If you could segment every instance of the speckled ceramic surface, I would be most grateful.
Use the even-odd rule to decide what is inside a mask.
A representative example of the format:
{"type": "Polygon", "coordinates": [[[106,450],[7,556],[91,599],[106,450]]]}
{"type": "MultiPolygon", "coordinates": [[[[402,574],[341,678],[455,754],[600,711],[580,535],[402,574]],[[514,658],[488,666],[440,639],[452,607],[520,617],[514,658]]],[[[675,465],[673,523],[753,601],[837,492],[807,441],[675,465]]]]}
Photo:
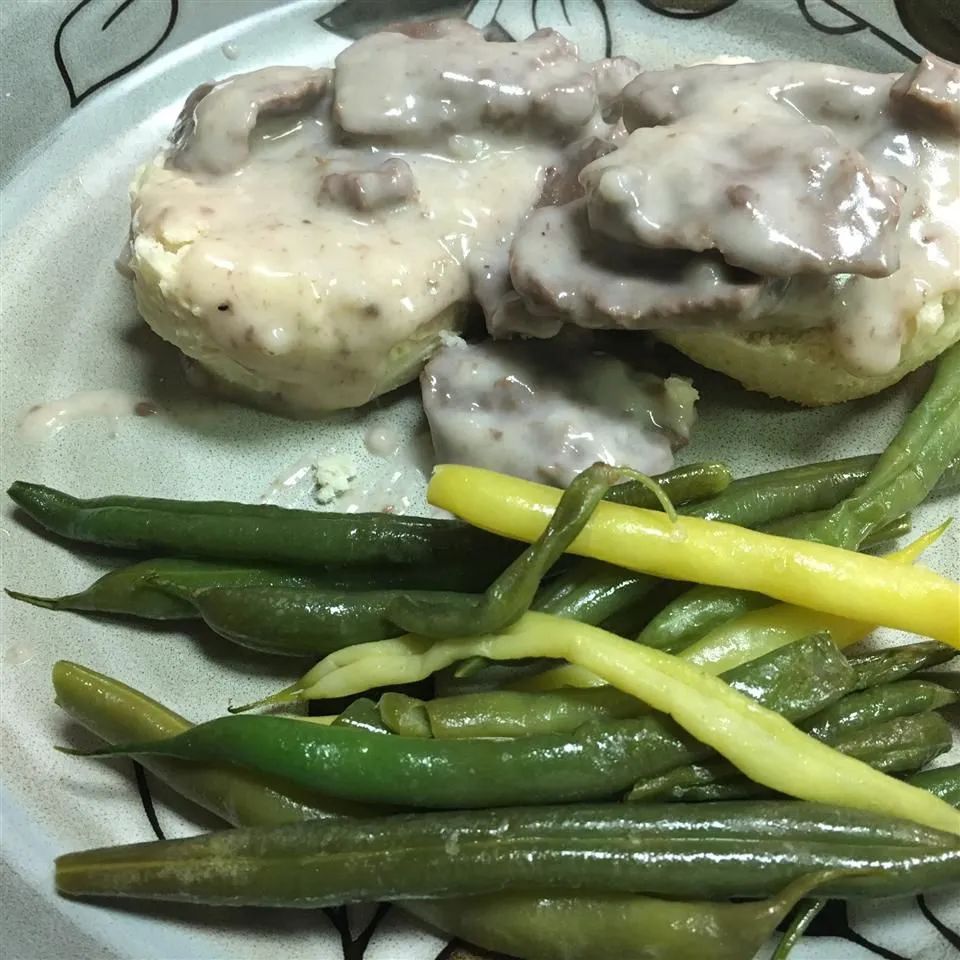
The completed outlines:
{"type": "MultiPolygon", "coordinates": [[[[364,460],[361,485],[373,487],[398,466],[363,452],[369,426],[395,425],[410,437],[422,431],[416,397],[402,394],[371,410],[321,423],[296,423],[202,398],[186,385],[176,358],[138,322],[128,284],[113,267],[127,227],[126,188],[134,169],[164,137],[187,91],[208,78],[277,62],[323,64],[369,25],[411,12],[464,13],[476,24],[496,23],[517,38],[540,26],[554,26],[578,41],[587,57],[623,52],[652,67],[724,55],[821,59],[881,70],[901,70],[920,45],[903,27],[890,0],[605,0],[420,0],[271,3],[266,0],[105,0],[10,2],[0,9],[3,129],[0,173],[3,183],[2,485],[22,477],[90,495],[112,492],[253,500],[305,456],[343,450],[364,460]],[[81,421],[42,443],[26,443],[16,426],[28,407],[85,390],[117,389],[157,405],[157,417],[81,421]]],[[[43,612],[2,598],[2,953],[8,960],[227,958],[418,960],[457,956],[459,948],[394,911],[338,913],[96,906],[59,900],[52,892],[52,859],[66,850],[151,838],[153,833],[130,775],[130,764],[85,763],[53,752],[51,744],[91,742],[60,716],[51,699],[50,667],[58,657],[77,660],[129,682],[196,720],[219,714],[230,699],[251,700],[290,675],[278,664],[178,628],[143,629],[113,620],[43,612]],[[377,920],[365,947],[363,929],[377,920]]],[[[725,459],[740,473],[880,449],[925,381],[923,372],[884,396],[820,411],[804,411],[747,394],[717,376],[694,372],[702,397],[700,428],[684,459],[725,459]]],[[[940,893],[926,900],[828,908],[794,955],[797,960],[866,960],[870,957],[942,960],[959,955],[960,902],[940,893]]],[[[111,560],[93,552],[68,550],[19,522],[5,503],[0,520],[3,586],[58,594],[79,588],[111,560]]],[[[156,787],[157,816],[167,836],[181,835],[214,825],[156,787]]],[[[957,577],[959,535],[954,527],[929,554],[930,565],[957,577]]],[[[929,527],[958,508],[941,501],[919,513],[916,526],[929,527]]]]}

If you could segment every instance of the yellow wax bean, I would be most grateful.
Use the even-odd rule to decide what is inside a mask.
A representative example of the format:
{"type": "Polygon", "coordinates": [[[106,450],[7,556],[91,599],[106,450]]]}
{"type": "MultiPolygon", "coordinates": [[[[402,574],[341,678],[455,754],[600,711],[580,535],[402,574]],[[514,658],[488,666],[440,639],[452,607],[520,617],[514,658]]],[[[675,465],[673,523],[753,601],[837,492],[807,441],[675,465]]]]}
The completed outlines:
{"type": "MultiPolygon", "coordinates": [[[[832,640],[840,647],[849,646],[864,639],[876,626],[871,623],[865,623],[789,604],[776,604],[746,614],[709,632],[699,641],[677,654],[683,659],[703,667],[716,674],[722,673],[788,644],[816,633],[828,632],[832,640]]],[[[940,538],[950,524],[949,520],[939,527],[923,535],[907,546],[884,557],[887,562],[903,566],[915,562],[926,548],[940,538]]]]}
{"type": "MultiPolygon", "coordinates": [[[[816,543],[775,536],[719,522],[690,517],[667,518],[663,513],[602,501],[569,552],[661,577],[754,591],[785,602],[846,618],[905,630],[960,647],[960,585],[925,568],[896,568],[879,558],[816,543]]],[[[428,489],[428,501],[478,527],[529,543],[542,533],[561,496],[560,490],[477,468],[447,465],[437,467],[428,489]]]]}

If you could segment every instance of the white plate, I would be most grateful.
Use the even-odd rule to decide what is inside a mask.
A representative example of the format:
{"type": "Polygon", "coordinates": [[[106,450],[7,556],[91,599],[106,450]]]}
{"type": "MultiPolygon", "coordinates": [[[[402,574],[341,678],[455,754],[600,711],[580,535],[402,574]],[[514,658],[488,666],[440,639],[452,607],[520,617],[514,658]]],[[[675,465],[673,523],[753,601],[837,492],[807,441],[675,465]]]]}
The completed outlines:
{"type": "MultiPolygon", "coordinates": [[[[388,6],[349,0],[324,17],[331,4],[220,0],[216,5],[155,0],[118,4],[88,0],[75,5],[23,3],[4,7],[3,263],[2,483],[29,478],[88,496],[112,492],[256,500],[270,481],[306,454],[338,449],[360,455],[369,423],[397,423],[410,435],[421,428],[416,397],[398,396],[371,411],[318,424],[296,423],[198,397],[185,385],[175,356],[138,322],[128,284],[112,267],[127,227],[126,189],[134,169],[166,134],[185,94],[203,79],[277,62],[324,64],[342,47],[364,19],[388,6]],[[77,423],[39,446],[24,443],[15,428],[22,412],[33,404],[96,388],[118,388],[157,402],[164,412],[158,417],[77,423]]],[[[340,937],[321,913],[90,906],[60,899],[52,892],[52,858],[67,850],[152,837],[128,764],[85,763],[53,752],[53,743],[89,742],[54,708],[49,675],[56,658],[74,659],[132,683],[196,720],[219,714],[230,698],[251,699],[276,686],[285,666],[176,629],[140,629],[117,621],[43,612],[2,598],[3,944],[6,958],[260,958],[327,960],[343,956],[340,937]]],[[[549,24],[567,33],[592,58],[611,48],[653,67],[725,54],[831,60],[881,70],[902,70],[915,43],[900,27],[890,2],[745,0],[702,18],[678,18],[654,11],[654,0],[439,1],[434,8],[468,10],[474,24],[496,20],[515,37],[549,24]]],[[[881,397],[812,413],[766,401],[701,372],[702,420],[685,460],[724,458],[741,474],[883,448],[925,377],[923,373],[881,397]]],[[[956,944],[910,900],[833,910],[812,936],[795,953],[796,960],[879,956],[939,960],[956,955],[956,944]]],[[[19,523],[5,503],[0,530],[4,585],[51,595],[79,588],[109,562],[94,552],[71,551],[19,523]]],[[[365,960],[431,960],[447,942],[393,911],[378,924],[365,960]]],[[[214,825],[157,788],[158,817],[169,836],[214,825]]],[[[957,576],[958,534],[955,528],[928,554],[930,565],[957,576]]],[[[960,928],[960,903],[945,893],[927,899],[939,922],[960,928]]],[[[929,527],[957,506],[941,502],[918,513],[917,526],[929,527]]],[[[375,482],[393,467],[367,456],[364,481],[375,482]]],[[[405,3],[389,3],[390,18],[401,17],[405,3]]],[[[354,935],[370,914],[355,910],[354,935]]]]}

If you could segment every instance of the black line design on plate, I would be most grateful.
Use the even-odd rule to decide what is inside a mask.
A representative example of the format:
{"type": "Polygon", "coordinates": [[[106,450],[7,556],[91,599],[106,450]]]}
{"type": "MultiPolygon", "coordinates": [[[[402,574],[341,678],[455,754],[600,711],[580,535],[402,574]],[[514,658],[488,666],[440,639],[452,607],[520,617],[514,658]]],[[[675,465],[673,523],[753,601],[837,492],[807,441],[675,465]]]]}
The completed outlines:
{"type": "Polygon", "coordinates": [[[841,939],[861,947],[886,960],[909,960],[911,959],[870,941],[859,934],[851,927],[846,902],[841,900],[829,900],[812,922],[805,933],[804,938],[832,938],[841,939]]]}
{"type": "Polygon", "coordinates": [[[866,25],[860,22],[852,22],[846,25],[832,26],[821,22],[809,11],[808,4],[808,0],[797,0],[800,11],[807,23],[819,32],[836,35],[841,35],[858,32],[866,29],[866,25]]]}
{"type": "Polygon", "coordinates": [[[136,784],[147,819],[156,836],[160,840],[166,839],[165,835],[160,826],[145,769],[138,761],[132,761],[136,784]]]}
{"type": "MultiPolygon", "coordinates": [[[[161,47],[172,31],[179,13],[179,0],[152,0],[152,2],[164,2],[168,4],[169,12],[167,21],[159,37],[145,52],[129,60],[126,64],[92,84],[84,90],[78,91],[71,76],[63,55],[63,43],[66,29],[82,10],[94,0],[81,0],[68,13],[61,22],[54,39],[54,60],[68,94],[71,108],[75,108],[85,99],[102,88],[139,67],[161,47]]],[[[123,0],[104,21],[100,29],[100,33],[105,33],[119,16],[136,4],[137,0],[123,0]]]]}
{"type": "Polygon", "coordinates": [[[653,12],[671,19],[692,20],[708,17],[732,6],[738,0],[714,0],[713,4],[702,9],[684,9],[662,5],[666,0],[636,0],[640,5],[653,12]]]}
{"type": "MultiPolygon", "coordinates": [[[[877,26],[849,10],[837,0],[816,0],[850,19],[849,24],[838,26],[823,23],[810,10],[811,0],[796,0],[797,6],[806,23],[819,32],[829,35],[839,36],[866,31],[911,61],[919,63],[920,55],[915,51],[877,26]]],[[[686,10],[661,5],[669,0],[634,0],[643,8],[665,17],[680,20],[695,20],[714,15],[730,8],[738,0],[716,0],[713,5],[697,10],[686,10]]],[[[905,0],[897,0],[898,12],[902,4],[906,6],[905,0]]],[[[604,0],[594,0],[599,6],[604,0]]],[[[911,5],[918,0],[910,0],[911,5]]]]}
{"type": "Polygon", "coordinates": [[[866,30],[900,54],[914,62],[920,62],[920,54],[857,14],[853,13],[837,0],[818,0],[822,3],[849,18],[850,25],[841,27],[831,26],[821,22],[813,16],[808,7],[809,0],[797,0],[798,8],[808,24],[818,31],[826,34],[841,35],[866,30]]]}
{"type": "Polygon", "coordinates": [[[940,934],[949,943],[960,952],[960,932],[954,930],[936,916],[927,904],[924,896],[921,894],[916,897],[919,910],[924,917],[940,934]]]}
{"type": "Polygon", "coordinates": [[[567,7],[567,0],[560,0],[561,8],[566,24],[572,26],[572,21],[571,21],[567,7]]]}
{"type": "Polygon", "coordinates": [[[608,13],[605,0],[594,0],[595,3],[600,13],[603,25],[604,33],[604,56],[608,57],[612,56],[613,44],[612,32],[608,13]]]}
{"type": "Polygon", "coordinates": [[[380,924],[392,907],[391,903],[379,903],[370,921],[355,939],[351,934],[348,911],[347,907],[326,908],[322,911],[336,930],[340,938],[343,960],[363,960],[368,946],[373,935],[380,924]]]}

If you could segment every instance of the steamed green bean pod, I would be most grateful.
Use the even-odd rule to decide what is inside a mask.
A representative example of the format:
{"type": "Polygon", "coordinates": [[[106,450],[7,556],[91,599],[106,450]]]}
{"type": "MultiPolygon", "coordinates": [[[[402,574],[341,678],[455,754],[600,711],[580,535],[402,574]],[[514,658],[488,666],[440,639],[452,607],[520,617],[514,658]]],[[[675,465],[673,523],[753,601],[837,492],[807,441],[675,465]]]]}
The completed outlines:
{"type": "MultiPolygon", "coordinates": [[[[929,712],[885,721],[860,730],[832,736],[824,741],[843,754],[861,761],[875,770],[890,774],[914,773],[952,748],[952,735],[949,724],[938,714],[929,712]]],[[[631,799],[665,800],[696,803],[760,798],[774,796],[773,792],[738,774],[735,769],[719,763],[698,768],[696,777],[679,777],[664,790],[631,792],[631,799]]]]}
{"type": "Polygon", "coordinates": [[[960,763],[931,769],[919,772],[908,778],[908,782],[923,789],[927,790],[955,807],[960,807],[960,763]]]}
{"type": "Polygon", "coordinates": [[[74,896],[121,896],[220,904],[316,907],[355,902],[417,899],[521,891],[644,892],[658,896],[703,898],[774,895],[789,883],[821,870],[841,870],[849,874],[818,887],[817,894],[847,896],[906,895],[960,882],[960,841],[956,836],[898,819],[815,804],[788,802],[715,804],[708,819],[693,805],[619,804],[468,811],[393,816],[362,820],[316,821],[269,829],[246,828],[179,840],[136,844],[68,854],[57,860],[56,881],[59,892],[74,896]]]}
{"type": "Polygon", "coordinates": [[[563,494],[543,533],[520,554],[479,598],[454,597],[398,597],[389,608],[390,619],[407,632],[437,639],[459,636],[477,636],[496,631],[514,622],[531,607],[546,573],[562,556],[581,531],[597,506],[614,487],[626,478],[639,478],[639,482],[650,487],[661,500],[661,506],[675,517],[672,506],[655,482],[626,469],[596,463],[577,475],[563,494]]]}
{"type": "Polygon", "coordinates": [[[81,499],[39,484],[15,481],[7,493],[22,510],[47,529],[66,538],[105,546],[159,554],[311,566],[331,564],[339,566],[390,564],[435,565],[461,561],[464,556],[478,557],[491,556],[505,561],[516,554],[516,546],[457,521],[377,513],[340,514],[220,501],[190,501],[124,496],[81,499]]]}
{"type": "MultiPolygon", "coordinates": [[[[307,792],[279,778],[268,779],[215,761],[204,765],[158,756],[142,759],[143,765],[177,792],[235,825],[276,825],[314,818],[370,813],[372,809],[344,803],[315,792],[307,792]]],[[[116,680],[75,663],[60,660],[53,667],[53,682],[57,704],[73,719],[110,744],[135,738],[143,741],[158,740],[185,732],[193,726],[190,722],[146,695],[116,680]]]]}
{"type": "Polygon", "coordinates": [[[421,919],[481,947],[530,960],[562,960],[596,956],[601,948],[605,957],[627,960],[740,960],[753,957],[800,897],[829,879],[829,872],[802,877],[769,899],[745,902],[669,900],[632,894],[578,892],[565,894],[496,893],[475,897],[400,901],[403,908],[421,919]]]}
{"type": "Polygon", "coordinates": [[[192,604],[200,618],[218,634],[242,646],[263,652],[296,657],[318,657],[352,644],[399,636],[404,632],[394,621],[391,612],[399,599],[468,603],[475,601],[472,595],[437,591],[312,589],[276,587],[219,587],[185,590],[159,578],[156,586],[192,604]]]}
{"type": "MultiPolygon", "coordinates": [[[[397,694],[384,694],[379,705],[382,719],[393,732],[407,736],[431,736],[441,739],[488,737],[519,737],[572,732],[589,721],[612,721],[650,713],[648,707],[637,699],[609,685],[593,688],[545,692],[493,691],[452,696],[422,702],[397,694]]],[[[853,670],[841,651],[825,636],[810,637],[721,675],[724,682],[793,721],[814,714],[843,697],[852,689],[853,670]]]]}

